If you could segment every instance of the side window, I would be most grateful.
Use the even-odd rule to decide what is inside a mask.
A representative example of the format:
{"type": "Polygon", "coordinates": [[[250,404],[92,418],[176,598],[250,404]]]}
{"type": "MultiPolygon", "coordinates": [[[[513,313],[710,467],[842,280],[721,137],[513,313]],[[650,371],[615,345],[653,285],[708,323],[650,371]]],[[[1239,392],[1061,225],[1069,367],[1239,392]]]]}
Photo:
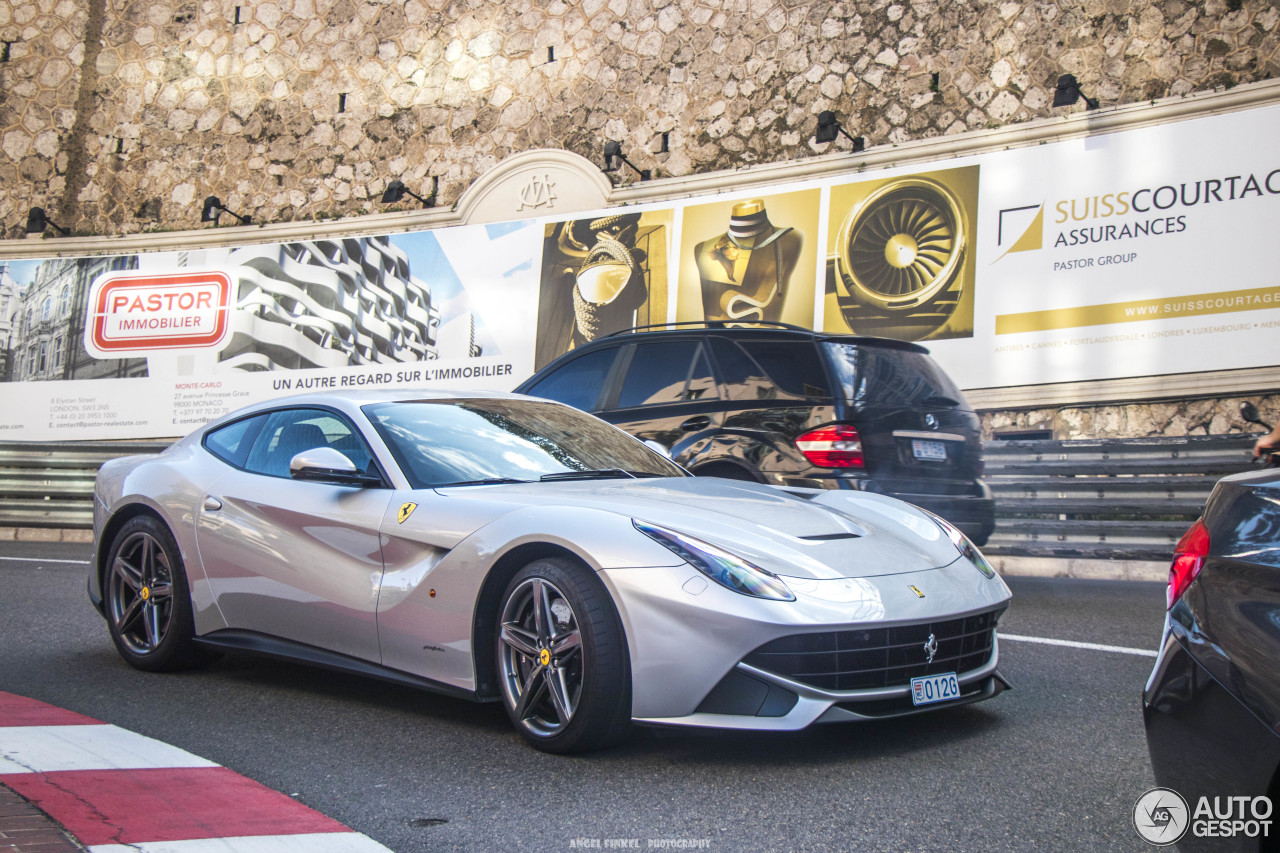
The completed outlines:
{"type": "Polygon", "coordinates": [[[531,395],[551,399],[588,412],[595,410],[604,384],[618,349],[606,347],[594,351],[573,360],[541,380],[525,392],[531,395]]]}
{"type": "Polygon", "coordinates": [[[711,347],[729,398],[737,400],[753,400],[774,399],[778,397],[778,388],[765,372],[742,348],[732,341],[721,338],[711,338],[711,347]]]}
{"type": "Polygon", "coordinates": [[[705,347],[700,346],[694,362],[685,396],[686,400],[712,399],[718,396],[716,380],[711,369],[705,347]]]}
{"type": "Polygon", "coordinates": [[[680,341],[647,343],[637,346],[621,388],[617,405],[621,408],[672,403],[698,399],[715,398],[716,384],[701,344],[695,340],[680,341]]]}
{"type": "Polygon", "coordinates": [[[203,440],[204,447],[216,457],[237,467],[243,467],[245,458],[248,453],[253,437],[261,427],[266,415],[240,420],[206,434],[203,440]]]}
{"type": "Polygon", "coordinates": [[[717,338],[712,341],[714,355],[731,398],[741,400],[782,399],[802,399],[830,396],[829,384],[816,346],[808,342],[782,341],[752,341],[736,342],[717,338]]]}
{"type": "Polygon", "coordinates": [[[345,419],[331,412],[311,409],[289,409],[271,413],[256,438],[244,466],[248,471],[279,477],[289,477],[289,462],[297,453],[318,447],[331,447],[343,453],[362,471],[369,471],[373,459],[363,440],[345,419]]]}

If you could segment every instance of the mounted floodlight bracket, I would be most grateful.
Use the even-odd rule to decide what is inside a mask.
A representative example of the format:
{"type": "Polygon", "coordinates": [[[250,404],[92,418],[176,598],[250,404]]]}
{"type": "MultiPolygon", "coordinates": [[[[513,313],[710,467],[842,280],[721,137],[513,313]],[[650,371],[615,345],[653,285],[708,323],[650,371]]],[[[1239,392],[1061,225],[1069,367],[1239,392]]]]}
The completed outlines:
{"type": "Polygon", "coordinates": [[[243,216],[232,211],[225,207],[217,196],[209,196],[204,201],[201,214],[201,222],[211,222],[218,223],[221,212],[225,212],[237,219],[240,224],[245,225],[253,224],[250,216],[243,216]]]}
{"type": "Polygon", "coordinates": [[[622,152],[621,143],[616,141],[606,141],[604,148],[605,167],[601,170],[606,173],[611,173],[620,171],[622,164],[626,164],[638,174],[641,181],[651,180],[651,170],[646,169],[642,170],[633,164],[622,152]]]}
{"type": "Polygon", "coordinates": [[[423,203],[423,208],[431,208],[435,206],[438,186],[438,178],[433,176],[433,188],[430,194],[425,197],[419,195],[410,190],[398,179],[390,181],[387,185],[381,199],[382,204],[391,204],[401,201],[406,194],[423,203]]]}
{"type": "Polygon", "coordinates": [[[43,208],[33,207],[29,211],[25,228],[26,234],[43,234],[47,228],[52,228],[63,236],[70,236],[70,230],[60,226],[49,219],[43,208]]]}
{"type": "Polygon", "coordinates": [[[1083,95],[1077,78],[1071,74],[1066,74],[1059,77],[1055,90],[1052,107],[1060,107],[1073,105],[1082,98],[1085,102],[1087,110],[1099,109],[1099,100],[1083,95]]]}
{"type": "Polygon", "coordinates": [[[843,128],[834,111],[825,110],[819,113],[817,129],[815,133],[815,141],[820,144],[834,142],[841,134],[850,140],[853,146],[853,153],[864,151],[866,146],[864,137],[851,135],[843,128]]]}

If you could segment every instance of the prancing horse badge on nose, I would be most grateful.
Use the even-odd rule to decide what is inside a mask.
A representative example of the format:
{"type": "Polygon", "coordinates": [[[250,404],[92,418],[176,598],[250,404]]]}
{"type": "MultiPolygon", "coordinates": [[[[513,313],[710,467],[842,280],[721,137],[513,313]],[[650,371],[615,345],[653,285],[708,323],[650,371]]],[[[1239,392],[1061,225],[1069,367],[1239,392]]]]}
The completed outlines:
{"type": "Polygon", "coordinates": [[[415,510],[417,506],[417,504],[413,502],[405,502],[399,509],[397,518],[398,524],[403,524],[415,510]]]}

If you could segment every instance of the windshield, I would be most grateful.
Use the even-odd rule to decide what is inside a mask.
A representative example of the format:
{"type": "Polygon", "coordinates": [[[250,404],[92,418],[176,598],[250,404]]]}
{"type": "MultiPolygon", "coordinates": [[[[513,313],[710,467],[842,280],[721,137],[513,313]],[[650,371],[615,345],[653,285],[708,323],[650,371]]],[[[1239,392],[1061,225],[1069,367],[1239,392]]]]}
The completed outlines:
{"type": "Polygon", "coordinates": [[[924,353],[879,346],[861,345],[828,341],[824,343],[845,400],[853,406],[946,407],[969,408],[961,392],[930,356],[924,353]]]}
{"type": "Polygon", "coordinates": [[[556,403],[518,399],[466,399],[462,400],[426,400],[373,404],[362,407],[414,488],[428,488],[454,484],[535,481],[550,473],[598,471],[604,476],[686,476],[678,466],[620,430],[592,416],[556,403]]]}

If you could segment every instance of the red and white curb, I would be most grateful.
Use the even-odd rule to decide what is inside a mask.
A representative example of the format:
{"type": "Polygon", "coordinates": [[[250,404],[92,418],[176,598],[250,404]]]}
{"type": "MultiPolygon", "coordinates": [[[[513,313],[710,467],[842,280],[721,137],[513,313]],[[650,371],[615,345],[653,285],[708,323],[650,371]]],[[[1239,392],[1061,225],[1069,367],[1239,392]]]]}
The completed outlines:
{"type": "Polygon", "coordinates": [[[0,780],[61,824],[93,853],[390,853],[387,848],[291,798],[191,753],[124,729],[31,699],[0,691],[0,780]]]}

